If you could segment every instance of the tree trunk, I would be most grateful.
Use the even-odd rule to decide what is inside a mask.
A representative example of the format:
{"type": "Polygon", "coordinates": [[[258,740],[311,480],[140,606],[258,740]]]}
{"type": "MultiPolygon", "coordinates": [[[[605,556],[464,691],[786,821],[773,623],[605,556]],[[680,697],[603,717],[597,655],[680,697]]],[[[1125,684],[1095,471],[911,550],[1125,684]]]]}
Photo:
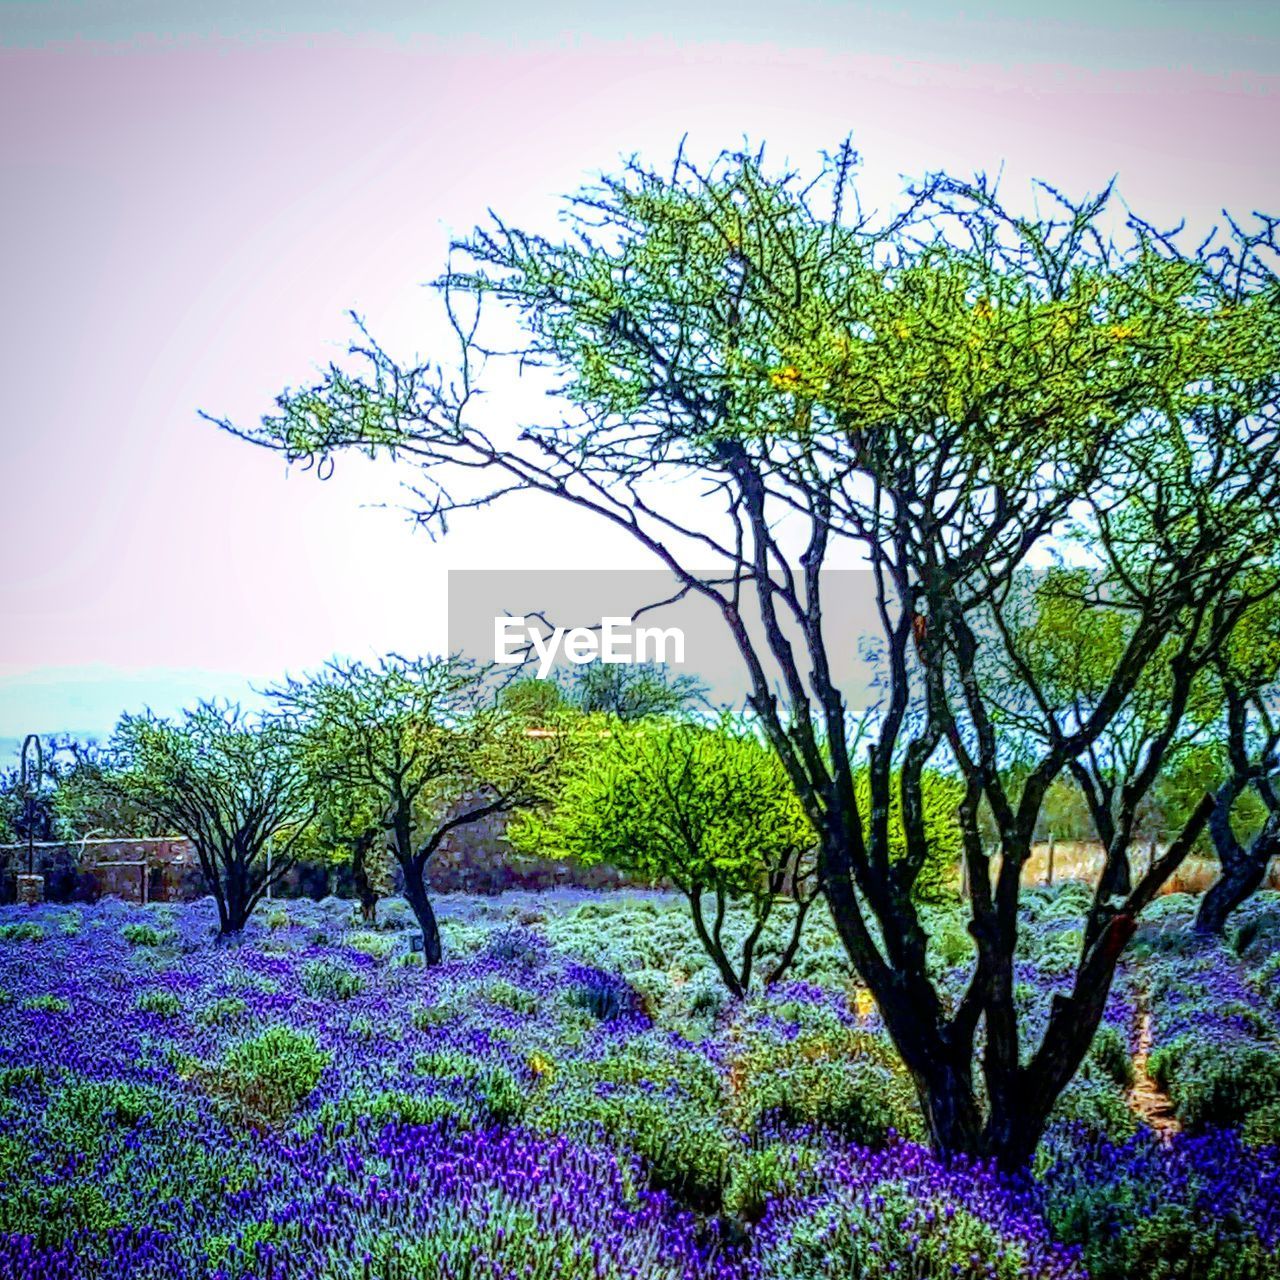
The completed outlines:
{"type": "Polygon", "coordinates": [[[236,855],[231,855],[224,861],[223,892],[225,903],[225,914],[222,924],[222,934],[239,934],[246,925],[250,911],[251,894],[249,889],[247,869],[236,855]]]}
{"type": "Polygon", "coordinates": [[[437,920],[429,899],[425,883],[424,867],[411,860],[401,863],[404,876],[404,892],[422,932],[424,964],[434,967],[442,963],[442,945],[437,920]]]}
{"type": "Polygon", "coordinates": [[[1202,897],[1195,921],[1195,930],[1200,933],[1218,935],[1223,933],[1227,918],[1261,886],[1266,874],[1266,860],[1255,860],[1247,855],[1234,863],[1223,863],[1219,877],[1202,897]]]}
{"type": "Polygon", "coordinates": [[[933,1150],[945,1159],[960,1155],[974,1156],[983,1153],[983,1119],[973,1088],[971,1067],[967,1064],[957,1065],[940,1064],[937,1068],[917,1076],[915,1082],[933,1150]]]}
{"type": "Polygon", "coordinates": [[[1262,885],[1272,858],[1280,854],[1280,814],[1271,814],[1247,849],[1237,840],[1230,824],[1231,805],[1237,790],[1230,782],[1219,793],[1209,827],[1220,865],[1220,876],[1203,896],[1195,921],[1195,930],[1202,934],[1221,935],[1228,917],[1262,885]]]}
{"type": "Polygon", "coordinates": [[[368,872],[367,857],[376,835],[358,836],[352,846],[352,870],[354,885],[359,903],[363,922],[370,927],[376,927],[376,915],[378,896],[368,872]]]}

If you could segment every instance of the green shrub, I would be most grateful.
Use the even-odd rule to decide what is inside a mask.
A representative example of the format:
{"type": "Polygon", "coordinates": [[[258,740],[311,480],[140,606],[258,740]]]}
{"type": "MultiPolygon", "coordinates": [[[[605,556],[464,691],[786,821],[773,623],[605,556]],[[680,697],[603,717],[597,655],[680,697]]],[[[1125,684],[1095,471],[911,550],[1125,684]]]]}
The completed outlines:
{"type": "Polygon", "coordinates": [[[1111,1080],[1080,1075],[1065,1088],[1057,1100],[1051,1118],[1052,1122],[1080,1125],[1090,1132],[1120,1140],[1128,1138],[1138,1131],[1140,1122],[1124,1095],[1111,1080]]]}
{"type": "Polygon", "coordinates": [[[174,1017],[181,1011],[181,1001],[175,993],[160,989],[154,989],[140,993],[135,1000],[135,1008],[143,1012],[149,1012],[162,1017],[174,1017]]]}
{"type": "Polygon", "coordinates": [[[69,1001],[51,994],[44,994],[22,1000],[21,1008],[28,1010],[55,1013],[64,1013],[69,1011],[71,1006],[69,1001]]]}
{"type": "Polygon", "coordinates": [[[207,1026],[219,1026],[226,1025],[239,1019],[247,1012],[248,1006],[245,1000],[238,997],[223,997],[214,1000],[197,1012],[196,1020],[199,1024],[207,1026]]]}
{"type": "Polygon", "coordinates": [[[474,1128],[481,1121],[476,1108],[468,1102],[440,1094],[414,1094],[401,1089],[375,1090],[360,1088],[348,1092],[339,1101],[327,1103],[317,1112],[315,1124],[330,1132],[339,1122],[348,1127],[361,1120],[367,1121],[372,1129],[379,1130],[389,1124],[424,1126],[447,1122],[449,1126],[466,1129],[474,1128]]]}
{"type": "Polygon", "coordinates": [[[724,1192],[724,1211],[747,1222],[754,1222],[760,1219],[770,1199],[793,1195],[808,1182],[810,1173],[821,1164],[821,1152],[815,1147],[792,1143],[774,1142],[765,1146],[748,1150],[733,1162],[728,1183],[724,1192]]]}
{"type": "Polygon", "coordinates": [[[209,1093],[230,1103],[254,1123],[276,1124],[283,1120],[313,1091],[331,1056],[320,1048],[312,1036],[282,1025],[276,1025],[251,1038],[237,1042],[228,1048],[217,1065],[205,1073],[209,1093]]]}
{"type": "Polygon", "coordinates": [[[720,1115],[721,1087],[717,1073],[707,1060],[694,1053],[675,1050],[659,1036],[636,1036],[622,1049],[595,1061],[574,1060],[550,1074],[550,1082],[536,1094],[527,1116],[529,1126],[546,1131],[571,1133],[588,1140],[601,1132],[622,1149],[638,1156],[655,1188],[668,1192],[689,1207],[708,1213],[720,1209],[732,1159],[740,1145],[720,1115]]]}
{"type": "Polygon", "coordinates": [[[1274,1045],[1248,1042],[1222,1044],[1189,1032],[1158,1048],[1149,1058],[1149,1069],[1157,1084],[1171,1096],[1179,1123],[1192,1132],[1211,1127],[1233,1127],[1242,1124],[1254,1112],[1280,1096],[1280,1055],[1274,1045]]]}
{"type": "Polygon", "coordinates": [[[347,966],[331,960],[317,959],[306,963],[301,969],[300,980],[303,991],[309,996],[316,999],[344,1001],[359,995],[365,990],[366,982],[363,975],[347,966]]]}
{"type": "Polygon", "coordinates": [[[368,931],[361,931],[348,936],[345,943],[349,948],[378,960],[386,960],[396,948],[397,942],[395,938],[386,934],[368,931]]]}
{"type": "Polygon", "coordinates": [[[493,978],[484,982],[479,988],[478,995],[491,1003],[515,1012],[527,1014],[536,1012],[541,1002],[538,996],[503,978],[493,978]]]}
{"type": "Polygon", "coordinates": [[[132,923],[124,925],[121,931],[123,939],[133,947],[157,947],[170,944],[176,940],[176,934],[170,930],[160,930],[148,923],[132,923]]]}
{"type": "Polygon", "coordinates": [[[458,1050],[447,1049],[418,1055],[415,1059],[414,1068],[416,1074],[433,1078],[447,1084],[463,1085],[468,1096],[477,1102],[479,1114],[486,1123],[508,1126],[519,1122],[525,1114],[528,1104],[528,1094],[513,1072],[502,1063],[486,1061],[458,1050]]]}
{"type": "Polygon", "coordinates": [[[1103,1025],[1098,1030],[1091,1045],[1083,1067],[1086,1074],[1100,1075],[1126,1089],[1132,1087],[1134,1080],[1133,1062],[1127,1039],[1120,1029],[1109,1025],[1103,1025]]]}
{"type": "Polygon", "coordinates": [[[0,925],[0,940],[19,942],[38,942],[43,940],[45,936],[43,928],[31,920],[12,924],[0,925]]]}
{"type": "Polygon", "coordinates": [[[1243,1125],[1242,1134],[1245,1142],[1254,1147],[1280,1146],[1280,1099],[1262,1105],[1248,1115],[1243,1125]]]}
{"type": "Polygon", "coordinates": [[[844,1140],[870,1147],[882,1146],[892,1133],[914,1138],[923,1136],[922,1121],[913,1087],[896,1054],[887,1043],[867,1033],[843,1028],[835,1034],[803,1034],[791,1042],[761,1038],[734,1067],[740,1086],[734,1098],[734,1112],[741,1129],[754,1134],[780,1125],[788,1128],[825,1130],[844,1140]]]}

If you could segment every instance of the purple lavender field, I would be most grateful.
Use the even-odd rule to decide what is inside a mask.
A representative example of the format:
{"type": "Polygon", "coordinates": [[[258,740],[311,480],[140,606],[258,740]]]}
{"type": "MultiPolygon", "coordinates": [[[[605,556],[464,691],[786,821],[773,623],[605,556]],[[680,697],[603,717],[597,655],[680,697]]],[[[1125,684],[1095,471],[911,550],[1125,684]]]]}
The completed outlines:
{"type": "MultiPolygon", "coordinates": [[[[218,943],[213,904],[6,907],[0,915],[0,1275],[7,1277],[157,1277],[487,1280],[880,1277],[1156,1277],[1260,1278],[1280,1274],[1280,1055],[1277,1051],[1280,896],[1263,893],[1242,912],[1225,942],[1203,942],[1186,929],[1194,901],[1174,894],[1157,902],[1118,980],[1103,1027],[1029,1174],[1016,1182],[975,1164],[943,1167],[928,1153],[912,1089],[826,919],[816,920],[793,981],[738,1003],[725,997],[675,898],[566,892],[441,900],[446,964],[425,970],[409,947],[412,919],[402,900],[383,902],[377,930],[361,926],[349,900],[263,903],[240,942],[218,943]]],[[[1019,999],[1032,1022],[1072,965],[1078,886],[1026,894],[1019,999]]],[[[939,907],[928,918],[940,980],[958,986],[971,961],[960,918],[939,907]]]]}

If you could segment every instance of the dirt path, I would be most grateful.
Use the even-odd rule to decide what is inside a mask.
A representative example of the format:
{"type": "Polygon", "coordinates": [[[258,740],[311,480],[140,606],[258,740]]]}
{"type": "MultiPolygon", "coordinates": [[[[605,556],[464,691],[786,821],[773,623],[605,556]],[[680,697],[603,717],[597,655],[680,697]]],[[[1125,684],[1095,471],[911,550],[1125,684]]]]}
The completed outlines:
{"type": "Polygon", "coordinates": [[[1162,1138],[1167,1139],[1180,1130],[1170,1098],[1158,1086],[1150,1074],[1147,1066],[1152,1046],[1152,1019],[1145,993],[1139,999],[1137,1010],[1137,1046],[1133,1057],[1134,1083],[1127,1095],[1129,1104],[1138,1117],[1162,1138]]]}

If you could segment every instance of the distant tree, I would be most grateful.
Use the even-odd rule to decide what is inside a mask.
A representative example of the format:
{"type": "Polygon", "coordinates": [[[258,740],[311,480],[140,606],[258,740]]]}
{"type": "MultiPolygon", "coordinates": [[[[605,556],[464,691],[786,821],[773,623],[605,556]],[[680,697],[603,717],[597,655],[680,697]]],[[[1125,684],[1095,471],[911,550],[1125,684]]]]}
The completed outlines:
{"type": "Polygon", "coordinates": [[[705,696],[706,690],[702,682],[690,674],[671,674],[666,668],[653,663],[611,664],[595,662],[578,667],[565,681],[564,688],[568,701],[585,714],[604,714],[625,722],[654,717],[675,717],[686,713],[705,696]]]}
{"type": "MultiPolygon", "coordinates": [[[[244,436],[296,459],[328,459],[345,450],[413,463],[422,523],[437,527],[520,490],[566,502],[637,541],[689,593],[714,605],[752,686],[752,707],[819,837],[822,887],[838,932],[914,1082],[937,1150],[994,1157],[1007,1170],[1028,1163],[1060,1094],[1084,1060],[1138,917],[1205,830],[1213,800],[1200,803],[1151,868],[1119,892],[1130,850],[1117,835],[1085,918],[1074,976],[1034,1030],[1020,1014],[1015,977],[1021,882],[1049,786],[1083,759],[1141,693],[1148,667],[1168,663],[1175,711],[1250,605],[1232,587],[1276,550],[1280,515],[1280,298],[1275,220],[1263,218],[1194,247],[1114,207],[1110,191],[1077,202],[1046,186],[1034,216],[1007,208],[992,182],[933,175],[913,188],[901,214],[874,216],[857,197],[855,154],[845,145],[812,180],[766,170],[761,154],[725,153],[707,170],[682,155],[658,168],[635,161],[568,202],[568,234],[550,238],[496,221],[462,244],[441,288],[462,349],[456,364],[403,364],[362,331],[347,365],[278,398],[277,411],[244,436]],[[1067,704],[1048,695],[1008,613],[1018,577],[1067,541],[1086,554],[1099,612],[1124,607],[1127,636],[1105,676],[1067,704]],[[936,987],[912,886],[930,850],[920,819],[926,765],[964,778],[963,827],[976,963],[958,1000],[936,987]],[[868,566],[881,676],[872,730],[854,741],[836,660],[854,638],[833,632],[822,569],[854,560],[868,566]],[[558,395],[545,423],[510,430],[486,416],[475,378],[500,345],[520,372],[545,371],[558,395]],[[999,729],[1006,704],[1039,721],[1016,788],[1007,786],[1013,747],[999,729]],[[900,791],[907,856],[891,858],[891,793],[900,791]],[[492,300],[521,331],[490,335],[483,309],[492,300]],[[999,834],[998,861],[981,839],[978,813],[985,802],[999,834]],[[856,776],[869,769],[869,804],[858,804],[856,776]]],[[[1167,734],[1158,732],[1124,807],[1155,779],[1167,734]]]]}
{"type": "Polygon", "coordinates": [[[385,841],[403,876],[404,893],[422,930],[425,963],[435,965],[442,961],[441,939],[427,884],[427,865],[449,835],[467,826],[542,801],[558,752],[556,737],[530,734],[528,723],[495,697],[483,669],[452,659],[387,657],[375,665],[335,660],[313,676],[288,680],[268,692],[290,724],[298,750],[315,785],[328,790],[353,789],[353,815],[376,814],[385,841]]]}
{"type": "Polygon", "coordinates": [[[290,738],[278,718],[246,715],[238,706],[203,702],[173,722],[151,713],[124,716],[111,737],[112,768],[102,775],[101,787],[157,819],[168,831],[180,833],[193,843],[207,887],[216,900],[221,936],[240,933],[258,901],[286,875],[295,862],[316,812],[316,802],[290,738]]]}
{"type": "Polygon", "coordinates": [[[1202,898],[1196,918],[1196,929],[1208,933],[1221,933],[1230,914],[1263,884],[1270,864],[1280,853],[1280,601],[1273,595],[1251,611],[1217,656],[1216,671],[1221,695],[1226,763],[1209,826],[1220,867],[1220,876],[1202,898]]]}
{"type": "Polygon", "coordinates": [[[697,936],[732,995],[742,997],[751,986],[757,948],[766,925],[780,904],[791,904],[790,939],[764,980],[771,984],[785,973],[797,952],[805,919],[816,892],[815,834],[777,758],[764,741],[740,728],[651,720],[640,722],[601,721],[598,732],[584,734],[582,745],[565,766],[553,805],[544,813],[525,815],[513,823],[508,836],[519,850],[574,858],[588,865],[605,862],[650,880],[671,882],[686,896],[697,936]],[[724,932],[728,910],[733,902],[746,905],[752,922],[735,948],[724,932]]]}
{"type": "Polygon", "coordinates": [[[111,767],[111,754],[108,748],[93,740],[83,741],[68,737],[54,737],[50,743],[50,777],[57,838],[68,842],[96,837],[137,838],[160,836],[172,833],[163,820],[120,793],[107,782],[111,767]]]}
{"type": "MultiPolygon", "coordinates": [[[[1166,832],[1179,833],[1204,795],[1203,788],[1179,808],[1175,778],[1185,784],[1188,771],[1204,761],[1202,748],[1217,711],[1212,655],[1202,645],[1202,632],[1194,627],[1189,633],[1173,628],[1156,647],[1107,723],[1084,750],[1067,761],[1067,776],[1082,799],[1103,855],[1098,891],[1104,900],[1131,892],[1134,880],[1130,854],[1139,836],[1152,841],[1166,832]]],[[[1142,622],[1127,592],[1101,580],[1096,565],[1025,573],[1014,583],[1000,621],[1018,661],[1010,663],[1003,653],[994,660],[999,668],[988,673],[993,690],[1005,686],[1006,696],[998,699],[996,721],[1002,733],[1030,758],[1047,747],[1059,724],[1101,699],[1142,622]]],[[[1127,578],[1133,566],[1118,565],[1127,578]]]]}

